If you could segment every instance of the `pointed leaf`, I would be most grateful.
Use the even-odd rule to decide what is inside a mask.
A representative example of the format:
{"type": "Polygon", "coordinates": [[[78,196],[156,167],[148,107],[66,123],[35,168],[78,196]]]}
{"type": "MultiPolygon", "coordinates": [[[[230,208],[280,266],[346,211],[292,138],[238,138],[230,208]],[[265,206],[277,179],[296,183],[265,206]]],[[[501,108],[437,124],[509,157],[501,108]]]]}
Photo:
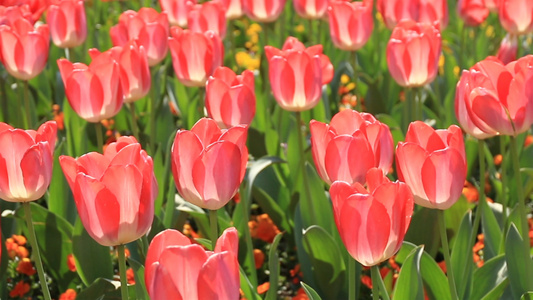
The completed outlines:
{"type": "Polygon", "coordinates": [[[400,271],[395,287],[394,294],[394,299],[404,299],[423,300],[424,296],[423,285],[420,270],[420,262],[423,252],[423,245],[421,245],[412,250],[405,260],[400,271]]]}

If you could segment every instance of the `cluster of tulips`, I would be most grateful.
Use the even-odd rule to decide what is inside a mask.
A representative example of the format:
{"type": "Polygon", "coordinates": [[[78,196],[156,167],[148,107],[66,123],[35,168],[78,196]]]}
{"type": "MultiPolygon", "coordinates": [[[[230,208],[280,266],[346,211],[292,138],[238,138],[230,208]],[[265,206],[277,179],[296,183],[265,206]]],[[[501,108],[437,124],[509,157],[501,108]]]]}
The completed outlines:
{"type": "MultiPolygon", "coordinates": [[[[287,134],[296,156],[283,155],[283,140],[274,145],[279,156],[288,159],[293,194],[298,194],[298,209],[310,214],[299,217],[307,229],[324,225],[324,217],[310,178],[316,174],[306,166],[310,155],[329,199],[326,203],[348,255],[348,298],[356,298],[356,261],[371,269],[374,299],[390,297],[379,273],[379,265],[400,251],[417,205],[436,210],[449,289],[443,299],[464,299],[466,291],[458,288],[453,273],[444,212],[460,199],[468,171],[464,133],[479,140],[479,202],[467,244],[472,247],[482,218],[481,211],[488,204],[485,198],[485,140],[495,137],[509,137],[517,200],[502,199],[503,236],[519,236],[521,264],[507,267],[533,279],[528,217],[530,212],[520,173],[518,137],[529,131],[533,122],[533,55],[522,55],[519,42],[522,36],[533,32],[533,2],[529,0],[458,0],[457,12],[467,26],[480,26],[492,11],[497,12],[503,28],[508,32],[495,56],[487,57],[461,73],[455,93],[455,116],[459,124],[437,130],[424,121],[425,104],[420,91],[438,76],[443,45],[441,33],[449,22],[448,1],[398,0],[357,1],[325,0],[292,0],[291,7],[302,19],[328,20],[331,41],[336,48],[353,53],[353,76],[357,85],[360,71],[357,53],[370,39],[375,25],[374,5],[384,25],[392,31],[386,47],[386,59],[391,78],[407,92],[402,105],[401,126],[406,135],[399,141],[379,116],[349,108],[334,114],[328,123],[305,114],[317,107],[336,75],[332,57],[328,57],[322,44],[307,46],[296,37],[286,37],[281,48],[266,44],[260,51],[263,60],[259,72],[244,70],[240,75],[225,62],[225,47],[235,49],[233,28],[227,28],[228,21],[246,18],[265,25],[277,21],[287,6],[286,0],[216,0],[208,1],[160,0],[161,13],[150,7],[124,11],[109,32],[113,48],[88,50],[92,63],[73,62],[73,49],[83,44],[87,37],[86,2],[75,0],[40,1],[14,0],[0,3],[0,58],[7,73],[24,83],[24,111],[20,119],[28,129],[36,125],[28,82],[40,74],[48,64],[56,63],[68,104],[81,119],[95,124],[96,150],[76,157],[58,154],[59,163],[73,196],[80,221],[88,234],[100,245],[117,248],[122,299],[128,299],[125,245],[153,235],[144,257],[142,283],[150,299],[237,299],[241,296],[254,298],[259,295],[247,288],[253,270],[242,270],[238,243],[247,242],[246,251],[252,251],[249,232],[240,232],[229,224],[220,236],[218,214],[236,196],[254,161],[248,135],[278,129],[273,120],[264,121],[268,128],[256,129],[255,113],[289,119],[295,132],[287,134]],[[170,168],[179,197],[208,212],[211,231],[203,233],[212,241],[195,242],[176,229],[166,229],[154,235],[154,204],[160,191],[152,157],[164,149],[156,140],[158,126],[156,108],[165,102],[152,93],[158,80],[169,50],[174,73],[179,83],[199,98],[194,111],[201,116],[189,130],[179,128],[169,149],[170,168]],[[129,134],[110,142],[104,141],[102,123],[125,110],[128,114],[129,134]],[[66,58],[49,62],[50,37],[55,46],[64,49],[66,58]],[[148,127],[139,128],[140,118],[149,118],[148,127]],[[136,102],[147,100],[148,112],[136,102]],[[282,112],[268,101],[273,96],[282,112]]],[[[22,204],[26,220],[25,231],[31,244],[43,295],[46,300],[52,299],[39,253],[30,203],[44,197],[53,178],[53,164],[59,125],[54,121],[46,121],[35,130],[22,130],[0,121],[0,199],[22,204]]],[[[514,298],[533,292],[533,280],[511,284],[514,298]]],[[[249,218],[250,195],[244,199],[242,218],[249,218]]],[[[356,85],[357,108],[361,111],[362,90],[356,85]]],[[[307,296],[318,300],[318,293],[306,285],[307,296]]],[[[174,210],[174,192],[165,205],[174,210]]]]}

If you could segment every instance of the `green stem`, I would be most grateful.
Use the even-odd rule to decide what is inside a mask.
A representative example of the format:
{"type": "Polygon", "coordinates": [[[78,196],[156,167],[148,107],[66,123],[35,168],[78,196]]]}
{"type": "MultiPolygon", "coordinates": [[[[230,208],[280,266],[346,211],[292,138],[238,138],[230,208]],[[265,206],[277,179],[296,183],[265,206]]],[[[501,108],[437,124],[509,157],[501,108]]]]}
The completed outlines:
{"type": "Polygon", "coordinates": [[[356,262],[354,258],[350,256],[348,258],[348,272],[349,272],[348,276],[349,284],[348,283],[349,291],[349,300],[355,300],[356,298],[356,293],[355,289],[356,283],[355,285],[356,280],[358,280],[356,277],[356,262]]]}
{"type": "Polygon", "coordinates": [[[66,48],[64,49],[65,53],[65,58],[70,61],[71,61],[70,48],[66,48]]]}
{"type": "Polygon", "coordinates": [[[119,269],[121,285],[121,296],[122,300],[128,300],[129,296],[128,295],[128,289],[127,285],[128,285],[127,281],[126,268],[125,247],[123,244],[117,246],[118,257],[119,269]]]}
{"type": "Polygon", "coordinates": [[[198,91],[199,97],[199,107],[201,108],[201,112],[200,114],[202,117],[205,116],[205,87],[200,87],[198,91]]]}
{"type": "Polygon", "coordinates": [[[313,19],[308,19],[308,43],[311,45],[315,44],[314,43],[314,36],[313,23],[313,19]]]}
{"type": "Polygon", "coordinates": [[[31,209],[30,202],[23,202],[22,205],[24,208],[25,216],[27,224],[28,230],[28,236],[30,244],[31,244],[34,256],[35,264],[37,268],[38,275],[41,287],[43,294],[45,300],[51,300],[50,292],[49,291],[46,280],[42,263],[39,249],[36,238],[35,231],[32,220],[31,213],[31,209]]]}
{"type": "Polygon", "coordinates": [[[358,92],[359,90],[359,78],[358,69],[357,56],[357,52],[355,51],[351,51],[351,57],[353,72],[353,78],[355,85],[354,94],[356,95],[357,99],[356,106],[356,110],[361,111],[362,111],[361,99],[358,92]]]}
{"type": "Polygon", "coordinates": [[[218,221],[217,210],[209,210],[210,227],[211,233],[212,249],[214,252],[215,247],[218,237],[218,221]]]}
{"type": "Polygon", "coordinates": [[[485,204],[486,199],[485,198],[484,185],[485,187],[485,170],[486,166],[485,159],[485,142],[481,138],[478,142],[478,153],[480,176],[480,180],[478,188],[478,192],[479,196],[478,201],[478,206],[476,210],[473,226],[473,230],[470,237],[470,249],[473,247],[477,236],[477,234],[481,219],[481,211],[485,204]]]}
{"type": "Polygon", "coordinates": [[[304,195],[305,199],[309,202],[309,206],[311,214],[311,218],[315,225],[318,220],[317,214],[315,211],[314,205],[312,200],[311,191],[305,165],[305,154],[303,144],[303,139],[304,139],[301,126],[302,122],[301,116],[301,112],[297,111],[299,112],[295,112],[296,116],[296,128],[298,136],[299,159],[300,169],[302,173],[302,177],[304,189],[304,195]]]}
{"type": "Polygon", "coordinates": [[[386,288],[380,274],[378,265],[375,265],[371,267],[372,288],[373,299],[375,299],[379,300],[379,291],[383,292],[381,293],[384,300],[388,300],[390,299],[386,288]]]}
{"type": "MultiPolygon", "coordinates": [[[[507,178],[507,167],[508,161],[506,153],[507,152],[506,148],[507,142],[507,136],[502,135],[500,138],[500,154],[502,155],[502,159],[500,169],[500,177],[502,186],[501,191],[501,199],[500,199],[502,206],[502,218],[504,226],[503,237],[502,241],[506,241],[507,229],[507,218],[508,196],[507,189],[508,185],[507,178]]],[[[500,249],[503,254],[505,242],[501,242],[500,249]]]]}
{"type": "MultiPolygon", "coordinates": [[[[518,203],[518,210],[521,214],[521,231],[523,242],[524,250],[527,256],[530,257],[530,247],[529,228],[527,216],[528,212],[525,203],[525,197],[523,189],[520,168],[516,137],[511,136],[511,155],[513,163],[513,167],[515,174],[515,180],[517,189],[518,203]]],[[[533,270],[530,269],[531,264],[523,264],[526,269],[526,278],[533,278],[533,270]]],[[[533,289],[533,281],[530,281],[529,285],[529,289],[533,289]]]]}
{"type": "Polygon", "coordinates": [[[33,124],[31,116],[31,107],[29,91],[29,85],[27,80],[24,80],[23,83],[24,89],[23,87],[24,93],[24,102],[26,118],[25,117],[26,123],[25,122],[26,129],[31,129],[33,124]]]}
{"type": "Polygon", "coordinates": [[[449,287],[452,299],[458,300],[457,292],[454,278],[453,273],[450,257],[450,253],[448,243],[448,239],[446,231],[446,225],[445,221],[444,210],[438,210],[437,213],[438,213],[439,225],[441,239],[445,261],[448,278],[449,287]]]}
{"type": "Polygon", "coordinates": [[[102,125],[100,121],[97,122],[93,124],[95,124],[95,128],[97,141],[97,151],[99,152],[103,152],[103,138],[102,129],[102,125]]]}
{"type": "Polygon", "coordinates": [[[156,109],[157,105],[156,100],[156,88],[157,88],[155,83],[158,82],[156,78],[156,67],[152,67],[154,68],[151,68],[151,72],[152,86],[150,92],[150,118],[149,122],[150,126],[150,151],[151,155],[155,155],[156,145],[156,121],[155,123],[156,115],[156,109]]]}
{"type": "Polygon", "coordinates": [[[136,141],[141,142],[138,128],[134,102],[130,102],[132,103],[128,103],[128,107],[130,111],[131,116],[131,120],[132,130],[134,137],[138,140],[136,141]]]}
{"type": "Polygon", "coordinates": [[[230,52],[231,61],[235,61],[236,59],[236,53],[237,53],[236,49],[236,45],[235,30],[236,32],[235,20],[230,20],[229,23],[229,27],[228,25],[229,32],[227,32],[227,35],[229,35],[231,45],[230,52]]]}
{"type": "MultiPolygon", "coordinates": [[[[253,248],[254,250],[253,246],[250,230],[244,230],[244,236],[246,245],[246,249],[247,253],[246,255],[250,260],[254,260],[253,248]]],[[[250,200],[249,197],[243,197],[241,206],[243,211],[243,216],[247,225],[250,218],[249,212],[250,213],[248,205],[250,200]]],[[[248,270],[250,276],[249,278],[254,288],[257,288],[257,274],[255,270],[248,270]]],[[[241,187],[240,195],[247,195],[243,192],[243,188],[241,187]]],[[[247,189],[251,189],[252,187],[248,185],[247,189]]]]}
{"type": "Polygon", "coordinates": [[[417,120],[423,120],[423,106],[421,88],[419,87],[415,88],[414,89],[414,98],[416,115],[415,118],[417,120]]]}

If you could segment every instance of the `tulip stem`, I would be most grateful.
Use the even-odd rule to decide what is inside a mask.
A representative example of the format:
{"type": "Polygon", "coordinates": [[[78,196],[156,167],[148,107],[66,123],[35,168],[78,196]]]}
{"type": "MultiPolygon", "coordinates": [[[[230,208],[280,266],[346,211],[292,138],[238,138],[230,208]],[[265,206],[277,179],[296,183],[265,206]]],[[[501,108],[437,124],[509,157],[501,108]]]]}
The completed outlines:
{"type": "Polygon", "coordinates": [[[64,48],[65,54],[65,58],[70,61],[71,61],[70,56],[70,48],[66,47],[68,48],[64,48]]]}
{"type": "MultiPolygon", "coordinates": [[[[527,217],[528,211],[525,205],[525,198],[522,184],[522,180],[520,171],[519,154],[518,154],[516,137],[511,136],[511,154],[515,175],[515,179],[517,191],[518,201],[518,210],[521,214],[521,231],[525,254],[530,258],[530,249],[529,226],[527,217]]],[[[525,272],[526,278],[533,278],[533,271],[530,267],[531,264],[528,263],[523,266],[526,268],[525,272]]],[[[529,281],[528,291],[529,290],[533,289],[533,281],[529,281]]]]}
{"type": "Polygon", "coordinates": [[[201,117],[204,117],[205,115],[205,87],[199,87],[198,91],[199,99],[199,106],[201,109],[201,114],[200,112],[201,117]]]}
{"type": "MultiPolygon", "coordinates": [[[[507,180],[507,165],[508,161],[506,158],[506,152],[507,136],[502,135],[500,138],[500,152],[502,159],[500,169],[500,177],[502,186],[501,189],[501,199],[500,199],[502,206],[502,218],[504,226],[503,237],[502,241],[506,241],[507,232],[506,227],[507,229],[507,208],[508,202],[507,185],[508,187],[507,180]]],[[[503,254],[504,246],[504,242],[501,242],[500,248],[503,254]]]]}
{"type": "Polygon", "coordinates": [[[26,122],[25,127],[26,125],[26,129],[31,129],[32,124],[31,111],[31,107],[29,91],[29,85],[27,80],[23,80],[24,92],[24,100],[26,119],[25,117],[26,122]]]}
{"type": "Polygon", "coordinates": [[[484,153],[485,144],[484,140],[480,139],[478,141],[478,156],[479,160],[480,180],[478,188],[478,192],[479,196],[478,201],[478,206],[476,210],[473,226],[473,230],[470,237],[470,250],[473,247],[476,239],[479,226],[481,218],[481,211],[485,204],[485,195],[484,191],[485,183],[485,167],[486,169],[485,160],[485,151],[484,153]]]}
{"type": "Polygon", "coordinates": [[[356,110],[360,112],[362,112],[362,108],[361,101],[360,97],[358,96],[359,86],[358,78],[359,78],[357,63],[357,52],[355,51],[351,51],[351,60],[353,64],[352,66],[353,70],[353,80],[355,84],[354,94],[355,94],[357,98],[356,106],[356,110]]]}
{"type": "Polygon", "coordinates": [[[40,283],[43,294],[45,300],[51,300],[50,292],[49,291],[46,280],[42,263],[36,237],[31,215],[31,209],[30,202],[23,202],[22,205],[24,208],[25,216],[27,224],[28,230],[28,237],[33,251],[35,263],[37,270],[40,283]]]}
{"type": "Polygon", "coordinates": [[[139,131],[137,123],[137,119],[135,110],[135,106],[134,102],[128,104],[129,110],[130,110],[131,118],[132,131],[135,138],[136,138],[139,143],[141,142],[139,134],[139,131]]]}
{"type": "Polygon", "coordinates": [[[128,300],[129,296],[128,295],[128,289],[127,285],[128,285],[127,281],[126,268],[125,247],[123,244],[117,246],[118,257],[119,269],[121,285],[121,294],[122,300],[128,300]]]}
{"type": "Polygon", "coordinates": [[[450,257],[450,252],[448,243],[448,239],[446,229],[446,225],[444,213],[444,210],[438,210],[437,212],[438,216],[439,226],[442,245],[445,261],[448,279],[449,286],[452,299],[458,300],[457,292],[453,272],[450,257]]]}
{"type": "Polygon", "coordinates": [[[314,204],[312,200],[310,187],[306,170],[305,163],[305,154],[303,146],[303,138],[301,124],[302,124],[301,113],[300,111],[295,112],[296,116],[296,127],[298,136],[299,158],[300,168],[302,173],[302,177],[304,189],[305,197],[306,201],[308,201],[312,220],[316,225],[318,220],[317,215],[314,208],[314,204]]]}
{"type": "Polygon", "coordinates": [[[97,122],[93,124],[95,124],[95,128],[97,141],[97,150],[98,152],[102,151],[103,153],[103,140],[102,129],[102,125],[100,121],[97,122]]]}
{"type": "Polygon", "coordinates": [[[372,289],[373,299],[375,300],[379,300],[379,292],[381,289],[383,299],[385,300],[389,300],[390,299],[387,291],[383,281],[380,274],[378,265],[375,265],[371,267],[372,289]]]}
{"type": "Polygon", "coordinates": [[[214,251],[217,239],[218,239],[218,221],[217,210],[209,210],[209,214],[210,224],[211,234],[212,250],[214,251]]]}
{"type": "Polygon", "coordinates": [[[350,256],[348,256],[348,273],[349,271],[348,278],[348,284],[349,290],[348,292],[349,300],[355,300],[356,298],[356,293],[355,289],[356,285],[355,283],[357,279],[356,276],[356,262],[354,258],[350,256]]]}
{"type": "Polygon", "coordinates": [[[308,35],[308,40],[309,44],[313,44],[314,33],[313,28],[313,21],[312,19],[308,19],[308,28],[309,26],[308,35]]]}

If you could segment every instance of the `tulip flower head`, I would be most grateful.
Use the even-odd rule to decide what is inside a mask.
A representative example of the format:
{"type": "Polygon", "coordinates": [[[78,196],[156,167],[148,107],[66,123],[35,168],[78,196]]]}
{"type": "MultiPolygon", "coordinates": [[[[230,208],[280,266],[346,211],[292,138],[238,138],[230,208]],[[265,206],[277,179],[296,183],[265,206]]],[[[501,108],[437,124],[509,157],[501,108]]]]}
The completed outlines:
{"type": "Polygon", "coordinates": [[[434,24],[435,22],[439,22],[440,28],[444,29],[448,23],[448,0],[377,0],[377,8],[382,16],[386,26],[390,29],[392,29],[403,20],[409,20],[420,23],[434,24]]]}
{"type": "Polygon", "coordinates": [[[533,55],[528,55],[506,65],[494,57],[490,57],[477,63],[469,70],[463,72],[457,85],[455,101],[455,113],[461,127],[468,133],[478,139],[482,139],[501,134],[515,136],[528,130],[533,123],[533,91],[530,87],[533,83],[533,55]]]}
{"type": "Polygon", "coordinates": [[[170,25],[175,26],[183,27],[183,28],[187,27],[187,21],[188,13],[192,5],[196,4],[198,2],[195,0],[159,0],[159,2],[163,12],[165,12],[168,18],[170,25]]]}
{"type": "Polygon", "coordinates": [[[312,120],[310,124],[311,140],[313,158],[319,175],[328,185],[338,180],[347,182],[352,185],[357,182],[364,184],[368,170],[375,167],[381,169],[386,175],[392,164],[394,145],[389,127],[377,120],[370,114],[347,109],[336,114],[329,125],[318,121],[312,120]]]}
{"type": "Polygon", "coordinates": [[[21,18],[13,21],[11,25],[0,25],[0,32],[1,58],[7,72],[15,78],[23,80],[29,80],[37,76],[44,68],[48,59],[49,47],[49,29],[47,24],[35,28],[31,23],[25,19],[21,18]]]}
{"type": "Polygon", "coordinates": [[[286,0],[242,0],[242,8],[244,12],[248,17],[254,21],[259,22],[274,22],[279,17],[282,12],[286,2],[286,0]]]}
{"type": "Polygon", "coordinates": [[[172,170],[176,186],[180,194],[185,200],[203,208],[214,210],[221,208],[236,194],[244,177],[248,156],[248,150],[246,146],[247,126],[239,125],[226,130],[221,130],[213,119],[201,118],[190,130],[178,130],[172,148],[172,170]]]}
{"type": "Polygon", "coordinates": [[[485,4],[484,0],[459,0],[457,5],[458,15],[462,18],[466,25],[471,26],[478,26],[485,21],[489,14],[489,10],[485,4]]]}
{"type": "Polygon", "coordinates": [[[103,154],[92,152],[84,155],[76,159],[68,156],[60,156],[59,161],[68,183],[73,193],[79,215],[82,222],[89,235],[103,246],[114,246],[129,243],[146,234],[152,224],[154,213],[154,202],[158,192],[157,182],[153,170],[153,162],[134,137],[122,136],[115,142],[108,145],[103,154]]]}
{"type": "Polygon", "coordinates": [[[240,75],[236,75],[232,70],[226,67],[218,67],[206,83],[206,91],[205,104],[209,117],[214,119],[221,128],[229,128],[237,125],[244,124],[249,125],[255,115],[256,104],[255,91],[254,75],[252,71],[246,70],[240,75]]]}
{"type": "Polygon", "coordinates": [[[347,250],[353,258],[365,266],[373,266],[388,259],[396,253],[400,248],[410,223],[414,205],[411,192],[406,184],[398,181],[392,183],[378,168],[370,169],[366,178],[367,190],[359,183],[351,185],[343,181],[335,181],[330,188],[330,192],[336,225],[342,240],[347,250]]]}
{"type": "Polygon", "coordinates": [[[237,19],[243,16],[242,5],[241,0],[221,0],[221,1],[224,6],[226,13],[226,18],[229,20],[237,19]]]}
{"type": "Polygon", "coordinates": [[[189,299],[193,300],[200,299],[238,299],[240,283],[239,277],[238,248],[238,234],[236,228],[232,227],[225,230],[218,239],[213,251],[207,251],[200,245],[191,243],[190,239],[178,231],[170,229],[161,232],[154,237],[148,249],[145,266],[145,283],[150,299],[156,300],[177,299],[189,299]]]}
{"type": "Polygon", "coordinates": [[[329,0],[293,0],[294,8],[298,15],[306,19],[320,19],[325,17],[327,11],[329,0]]]}
{"type": "Polygon", "coordinates": [[[416,23],[412,21],[403,21],[395,27],[387,46],[387,61],[390,73],[397,83],[404,87],[417,87],[425,85],[433,81],[437,75],[439,58],[441,53],[441,36],[438,26],[428,24],[416,23]]]}
{"type": "Polygon", "coordinates": [[[405,142],[399,142],[396,151],[396,163],[399,176],[411,189],[416,203],[425,207],[444,210],[452,206],[461,196],[467,169],[464,142],[461,129],[457,126],[453,125],[444,130],[435,130],[423,122],[416,121],[410,124],[406,135],[405,142]]]}
{"type": "Polygon", "coordinates": [[[512,34],[519,35],[525,34],[533,32],[533,1],[525,0],[500,0],[499,7],[499,13],[498,13],[501,25],[508,32],[512,34]]]}
{"type": "Polygon", "coordinates": [[[518,36],[513,34],[507,33],[505,37],[503,38],[499,48],[498,50],[497,57],[502,63],[507,64],[517,59],[518,49],[518,36]]]}
{"type": "Polygon", "coordinates": [[[87,34],[87,26],[84,2],[80,0],[65,0],[61,1],[58,1],[48,7],[47,22],[50,27],[50,34],[55,45],[61,48],[72,48],[80,45],[85,41],[87,34]]]}
{"type": "Polygon", "coordinates": [[[363,47],[370,37],[374,26],[372,12],[372,0],[366,0],[353,2],[343,1],[331,1],[328,10],[328,14],[330,25],[330,35],[335,46],[343,50],[350,51],[354,51],[363,47]]]}
{"type": "Polygon", "coordinates": [[[5,123],[0,122],[0,165],[0,198],[10,202],[25,202],[37,200],[43,196],[49,185],[52,177],[53,155],[56,138],[57,126],[54,121],[49,121],[41,125],[37,131],[17,129],[5,123]]]}
{"type": "Polygon", "coordinates": [[[227,25],[225,8],[220,0],[213,0],[201,4],[191,5],[188,15],[188,24],[190,31],[203,33],[209,30],[214,31],[221,39],[225,38],[227,25]]]}

